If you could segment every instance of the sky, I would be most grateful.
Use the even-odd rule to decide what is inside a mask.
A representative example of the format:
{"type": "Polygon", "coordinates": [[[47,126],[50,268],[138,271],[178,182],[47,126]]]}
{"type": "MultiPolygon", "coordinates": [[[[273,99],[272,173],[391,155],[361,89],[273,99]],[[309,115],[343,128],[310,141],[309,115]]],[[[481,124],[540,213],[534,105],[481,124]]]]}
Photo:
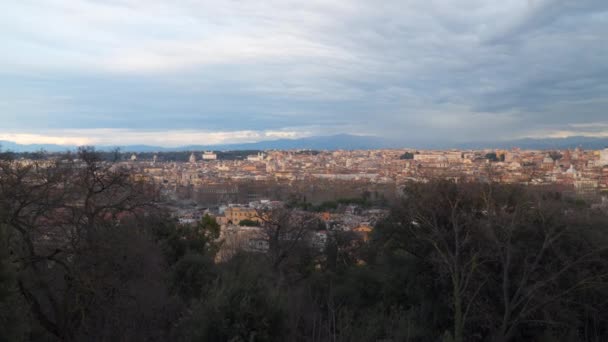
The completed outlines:
{"type": "Polygon", "coordinates": [[[306,0],[207,1],[203,0],[21,0],[0,2],[0,139],[20,143],[122,145],[143,144],[165,146],[231,143],[337,134],[375,135],[406,143],[425,141],[457,142],[511,139],[525,137],[608,136],[608,0],[381,0],[306,0]]]}

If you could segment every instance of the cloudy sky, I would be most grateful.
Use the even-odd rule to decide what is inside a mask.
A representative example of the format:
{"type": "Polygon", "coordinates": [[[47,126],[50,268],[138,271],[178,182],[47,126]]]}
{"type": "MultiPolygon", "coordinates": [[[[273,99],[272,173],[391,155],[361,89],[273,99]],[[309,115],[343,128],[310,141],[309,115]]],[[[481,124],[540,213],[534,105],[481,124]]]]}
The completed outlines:
{"type": "Polygon", "coordinates": [[[380,0],[331,0],[317,1],[259,0],[255,1],[155,0],[19,0],[0,3],[0,139],[26,143],[90,144],[149,144],[169,146],[253,141],[342,133],[378,135],[406,142],[432,140],[454,142],[525,137],[557,137],[573,135],[608,136],[608,0],[380,0]]]}

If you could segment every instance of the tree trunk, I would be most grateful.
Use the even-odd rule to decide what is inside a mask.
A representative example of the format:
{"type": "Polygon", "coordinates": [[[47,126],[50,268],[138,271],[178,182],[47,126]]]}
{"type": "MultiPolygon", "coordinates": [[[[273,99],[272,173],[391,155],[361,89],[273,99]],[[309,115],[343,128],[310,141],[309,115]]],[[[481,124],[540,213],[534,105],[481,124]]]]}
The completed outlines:
{"type": "Polygon", "coordinates": [[[454,307],[454,342],[463,342],[464,324],[464,320],[462,306],[462,298],[460,292],[460,287],[458,282],[454,280],[453,285],[454,307]]]}

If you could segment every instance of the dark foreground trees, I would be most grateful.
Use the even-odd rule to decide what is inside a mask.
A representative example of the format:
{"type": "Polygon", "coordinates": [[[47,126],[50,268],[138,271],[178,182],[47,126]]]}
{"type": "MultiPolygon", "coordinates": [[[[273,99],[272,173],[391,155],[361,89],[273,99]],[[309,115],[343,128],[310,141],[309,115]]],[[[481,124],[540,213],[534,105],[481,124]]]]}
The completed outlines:
{"type": "Polygon", "coordinates": [[[107,163],[102,163],[93,149],[81,149],[76,157],[46,165],[7,159],[0,161],[0,200],[1,224],[7,235],[8,260],[12,274],[11,293],[22,306],[24,316],[19,319],[28,326],[24,339],[75,341],[101,341],[113,339],[129,340],[136,337],[162,340],[163,324],[160,318],[168,297],[164,287],[163,259],[158,246],[148,235],[144,222],[152,222],[148,190],[145,184],[133,181],[130,174],[107,163]]]}
{"type": "Polygon", "coordinates": [[[604,341],[608,339],[608,265],[608,220],[606,214],[564,199],[558,194],[520,186],[439,181],[408,185],[401,201],[395,204],[389,216],[376,227],[368,243],[351,232],[328,232],[325,245],[307,243],[323,226],[315,214],[282,208],[260,213],[262,237],[270,249],[267,254],[241,252],[218,264],[216,255],[222,244],[219,227],[213,218],[205,217],[197,226],[181,226],[153,204],[154,191],[112,163],[104,162],[90,149],[82,149],[78,156],[46,166],[7,159],[0,162],[0,340],[15,341],[376,341],[604,341]]]}
{"type": "Polygon", "coordinates": [[[484,340],[497,341],[558,339],[569,340],[602,340],[606,338],[606,294],[608,275],[608,235],[605,229],[608,225],[605,213],[574,205],[557,194],[518,186],[490,184],[460,184],[444,181],[437,181],[426,184],[413,184],[407,190],[403,203],[395,208],[390,218],[376,230],[378,242],[386,246],[378,249],[381,253],[404,253],[427,267],[434,275],[449,314],[447,320],[452,327],[446,337],[457,341],[484,340]]]}

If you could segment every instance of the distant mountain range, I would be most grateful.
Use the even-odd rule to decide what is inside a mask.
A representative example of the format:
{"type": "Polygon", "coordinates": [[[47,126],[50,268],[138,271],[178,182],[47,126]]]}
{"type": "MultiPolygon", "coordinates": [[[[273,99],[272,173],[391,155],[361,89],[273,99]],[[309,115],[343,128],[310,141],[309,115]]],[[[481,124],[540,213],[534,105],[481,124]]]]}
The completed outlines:
{"type": "Polygon", "coordinates": [[[458,145],[461,148],[469,148],[473,149],[484,148],[492,148],[509,149],[513,147],[517,147],[523,149],[555,150],[562,149],[572,149],[578,147],[585,149],[590,149],[595,150],[608,148],[608,138],[589,137],[579,136],[570,136],[572,137],[558,138],[528,138],[505,141],[487,142],[478,142],[462,143],[458,145]]]}
{"type": "MultiPolygon", "coordinates": [[[[165,147],[145,145],[111,146],[95,146],[101,150],[110,150],[118,148],[122,151],[129,152],[158,152],[216,150],[258,150],[281,149],[304,149],[327,150],[350,149],[348,150],[386,148],[397,147],[398,145],[384,139],[374,136],[360,136],[356,135],[340,134],[341,135],[307,137],[298,139],[284,139],[263,141],[252,143],[207,145],[188,145],[176,147],[165,147]]],[[[7,141],[0,141],[0,148],[3,150],[9,150],[15,152],[30,152],[44,150],[51,152],[59,152],[76,149],[78,146],[73,146],[46,144],[40,144],[22,145],[7,141]]]]}
{"type": "MultiPolygon", "coordinates": [[[[516,147],[524,149],[562,149],[580,147],[586,149],[602,149],[608,147],[608,138],[599,138],[578,136],[563,138],[553,138],[537,139],[529,138],[505,141],[483,142],[471,142],[451,143],[435,141],[402,143],[375,136],[365,136],[340,134],[329,136],[318,136],[295,139],[284,139],[264,141],[252,143],[209,145],[189,145],[169,148],[165,147],[144,145],[112,146],[96,146],[101,150],[111,150],[117,148],[126,152],[161,152],[184,151],[221,150],[258,150],[283,149],[346,150],[392,148],[443,149],[453,148],[470,149],[498,148],[505,149],[516,147]]],[[[50,152],[60,152],[77,149],[77,146],[71,146],[47,144],[35,144],[23,145],[8,141],[0,141],[0,149],[4,151],[23,152],[32,152],[42,150],[50,152]]]]}

